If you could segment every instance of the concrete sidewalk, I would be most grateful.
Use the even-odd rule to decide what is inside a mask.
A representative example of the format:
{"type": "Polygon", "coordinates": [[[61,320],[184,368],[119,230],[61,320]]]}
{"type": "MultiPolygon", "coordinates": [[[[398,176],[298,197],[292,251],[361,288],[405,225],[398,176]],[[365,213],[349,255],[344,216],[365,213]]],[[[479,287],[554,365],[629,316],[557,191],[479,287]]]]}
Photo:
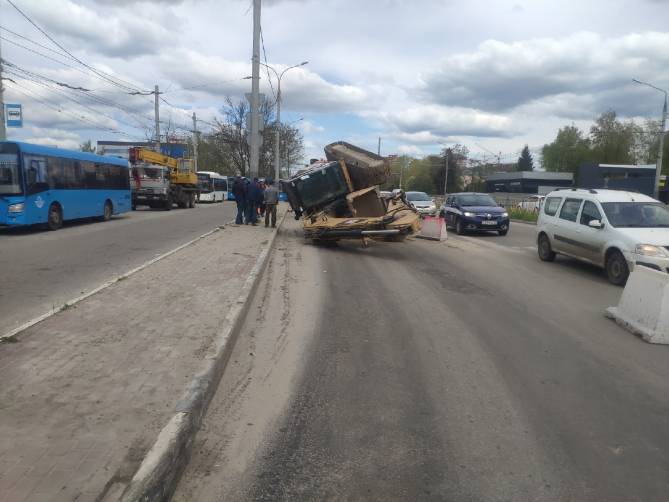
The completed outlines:
{"type": "Polygon", "coordinates": [[[161,430],[174,413],[175,405],[200,369],[228,312],[237,300],[239,292],[262,251],[270,241],[272,231],[263,227],[228,226],[21,333],[15,343],[0,344],[0,502],[115,499],[123,491],[161,430]]]}

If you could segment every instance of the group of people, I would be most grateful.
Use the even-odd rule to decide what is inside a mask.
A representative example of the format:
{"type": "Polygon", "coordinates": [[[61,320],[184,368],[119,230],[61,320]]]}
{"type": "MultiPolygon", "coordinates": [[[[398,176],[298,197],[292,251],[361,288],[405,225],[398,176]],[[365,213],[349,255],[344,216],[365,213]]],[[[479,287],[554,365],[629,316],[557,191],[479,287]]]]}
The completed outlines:
{"type": "Polygon", "coordinates": [[[254,177],[252,182],[237,175],[232,189],[237,205],[237,211],[236,224],[240,225],[245,224],[257,225],[259,216],[264,215],[265,221],[265,227],[269,227],[270,221],[272,227],[276,227],[277,207],[279,200],[279,191],[271,179],[267,179],[264,183],[254,177]]]}

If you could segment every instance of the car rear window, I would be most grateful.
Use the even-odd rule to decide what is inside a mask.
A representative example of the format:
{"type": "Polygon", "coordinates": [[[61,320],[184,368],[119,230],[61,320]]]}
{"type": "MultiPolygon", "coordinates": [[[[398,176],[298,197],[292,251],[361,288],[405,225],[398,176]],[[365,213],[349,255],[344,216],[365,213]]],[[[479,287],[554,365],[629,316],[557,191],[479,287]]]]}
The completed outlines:
{"type": "Polygon", "coordinates": [[[569,221],[576,222],[578,213],[583,199],[573,199],[569,198],[565,200],[565,201],[560,212],[560,218],[569,221]]]}
{"type": "Polygon", "coordinates": [[[548,197],[545,202],[544,207],[545,207],[544,211],[546,215],[553,216],[556,214],[562,199],[561,197],[548,197]]]}

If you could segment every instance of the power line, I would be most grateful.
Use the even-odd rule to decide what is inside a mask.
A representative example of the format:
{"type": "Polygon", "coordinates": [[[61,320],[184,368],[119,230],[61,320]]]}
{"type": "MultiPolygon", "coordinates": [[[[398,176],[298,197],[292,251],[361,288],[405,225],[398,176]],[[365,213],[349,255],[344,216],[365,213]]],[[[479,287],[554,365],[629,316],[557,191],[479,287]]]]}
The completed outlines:
{"type": "MultiPolygon", "coordinates": [[[[143,129],[146,127],[139,127],[123,121],[110,115],[95,109],[79,100],[69,95],[65,90],[51,87],[49,85],[34,78],[28,78],[27,80],[44,88],[53,92],[56,92],[63,96],[67,99],[99,115],[101,115],[124,125],[136,129],[143,129]]],[[[26,77],[14,72],[10,73],[14,75],[26,79],[26,77]]]]}
{"type": "Polygon", "coordinates": [[[79,116],[71,112],[64,111],[57,107],[40,98],[33,92],[25,88],[23,88],[14,83],[12,87],[16,86],[15,90],[27,96],[31,98],[60,113],[64,113],[70,115],[78,120],[86,122],[92,125],[95,129],[102,130],[116,134],[124,135],[131,138],[138,139],[138,136],[134,136],[118,130],[99,125],[84,116],[79,116]]]}
{"type": "Polygon", "coordinates": [[[131,110],[111,100],[99,97],[92,94],[90,90],[81,87],[77,87],[61,82],[52,79],[43,75],[29,71],[10,62],[3,59],[4,62],[11,67],[33,77],[54,83],[62,87],[76,91],[77,91],[83,95],[106,106],[117,108],[128,115],[135,117],[140,117],[144,122],[138,121],[145,130],[147,127],[147,122],[151,121],[152,119],[131,110]]]}
{"type": "Polygon", "coordinates": [[[139,90],[131,85],[134,85],[119,78],[113,79],[106,74],[98,70],[76,57],[38,25],[26,14],[14,4],[13,0],[7,0],[8,3],[23,17],[32,25],[66,54],[70,56],[74,60],[90,70],[101,78],[118,87],[124,88],[130,91],[137,91],[139,90]],[[125,82],[125,85],[119,82],[125,82]]]}
{"type": "Polygon", "coordinates": [[[268,64],[264,42],[263,32],[262,29],[262,25],[260,28],[260,35],[263,53],[264,58],[265,62],[265,69],[268,77],[268,81],[270,85],[271,90],[274,100],[277,101],[277,97],[274,91],[274,90],[271,78],[269,71],[268,64]]]}

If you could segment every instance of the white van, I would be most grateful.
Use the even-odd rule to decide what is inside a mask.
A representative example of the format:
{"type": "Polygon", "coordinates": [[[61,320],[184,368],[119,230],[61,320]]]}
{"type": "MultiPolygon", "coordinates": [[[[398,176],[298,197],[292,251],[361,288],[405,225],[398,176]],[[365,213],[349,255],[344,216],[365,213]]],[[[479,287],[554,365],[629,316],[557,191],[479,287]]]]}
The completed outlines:
{"type": "Polygon", "coordinates": [[[554,261],[556,254],[566,255],[605,268],[610,283],[624,285],[632,268],[638,264],[669,273],[669,208],[662,203],[643,194],[612,190],[565,189],[553,191],[547,195],[539,214],[537,226],[537,242],[539,258],[544,261],[554,261]]]}

